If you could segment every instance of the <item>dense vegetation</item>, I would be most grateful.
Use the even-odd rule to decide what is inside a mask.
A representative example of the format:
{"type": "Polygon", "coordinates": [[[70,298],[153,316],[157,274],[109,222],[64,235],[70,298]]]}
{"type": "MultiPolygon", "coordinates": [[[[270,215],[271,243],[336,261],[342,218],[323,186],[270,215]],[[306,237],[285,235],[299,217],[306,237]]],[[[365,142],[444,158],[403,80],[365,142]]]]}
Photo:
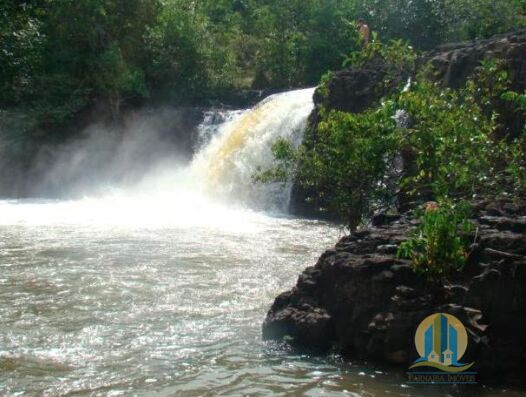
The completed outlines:
{"type": "Polygon", "coordinates": [[[275,159],[274,167],[259,172],[254,178],[260,182],[277,181],[288,182],[293,181],[302,187],[306,200],[311,202],[313,208],[335,215],[352,230],[378,210],[396,211],[404,201],[420,221],[409,239],[399,247],[398,256],[411,259],[415,271],[429,276],[446,275],[465,266],[470,254],[470,246],[476,237],[470,218],[469,202],[473,199],[504,194],[526,196],[526,127],[508,132],[497,110],[503,105],[522,115],[524,121],[526,114],[526,93],[512,92],[506,66],[497,59],[485,58],[463,87],[456,89],[448,88],[434,78],[435,71],[431,65],[415,68],[416,53],[410,45],[400,40],[392,40],[387,46],[376,40],[363,50],[352,54],[346,61],[352,68],[366,70],[382,64],[386,74],[368,89],[385,96],[364,111],[357,113],[331,110],[329,105],[331,74],[324,76],[318,91],[320,101],[316,123],[312,125],[303,143],[297,148],[285,140],[278,140],[272,148],[275,159]],[[427,211],[418,209],[418,203],[429,201],[427,211]],[[407,76],[416,73],[416,77],[408,83],[407,76]]]}
{"type": "MultiPolygon", "coordinates": [[[[426,1],[392,0],[49,0],[17,1],[5,0],[0,3],[0,135],[5,162],[27,163],[41,140],[61,141],[73,129],[61,128],[85,110],[96,107],[118,120],[122,105],[147,102],[154,103],[191,104],[222,96],[230,91],[251,88],[286,88],[317,84],[325,73],[350,63],[357,65],[378,56],[388,60],[394,74],[414,63],[415,54],[408,46],[418,51],[428,49],[442,42],[486,37],[526,26],[526,0],[436,0],[426,1]],[[379,39],[392,44],[384,47],[378,39],[363,50],[358,42],[355,19],[363,16],[379,39]]],[[[279,141],[274,150],[282,165],[265,176],[284,180],[295,170],[295,177],[316,194],[311,198],[323,208],[337,213],[353,227],[379,203],[390,199],[394,177],[385,173],[407,147],[415,152],[419,172],[400,181],[401,185],[418,191],[427,190],[438,196],[474,194],[489,180],[506,179],[524,190],[524,136],[510,146],[494,139],[495,120],[482,103],[478,89],[483,82],[477,77],[461,90],[444,90],[422,77],[404,94],[385,98],[381,106],[358,115],[322,110],[318,143],[295,150],[279,141]],[[410,115],[410,128],[400,128],[400,119],[410,115]]],[[[503,74],[502,79],[489,95],[501,95],[524,106],[524,94],[506,92],[503,74]]],[[[487,73],[495,73],[495,65],[486,65],[487,73]]]]}
{"type": "MultiPolygon", "coordinates": [[[[308,198],[319,208],[339,215],[340,219],[353,229],[378,208],[391,206],[399,191],[415,200],[429,200],[470,199],[475,196],[503,193],[525,194],[526,172],[524,151],[526,132],[514,137],[502,136],[496,110],[491,104],[498,100],[512,101],[517,111],[524,111],[524,94],[509,91],[508,73],[496,61],[490,59],[483,62],[465,86],[458,89],[446,88],[432,80],[432,69],[423,68],[411,85],[403,87],[406,83],[402,81],[394,94],[384,97],[379,104],[357,114],[320,108],[316,132],[297,149],[285,141],[278,141],[273,148],[277,166],[256,176],[261,181],[295,179],[311,194],[308,198]]],[[[395,70],[401,67],[410,68],[415,58],[411,47],[394,40],[388,46],[376,42],[351,60],[358,68],[366,61],[381,58],[395,70]]],[[[322,84],[321,93],[326,90],[322,84]]]]}
{"type": "Polygon", "coordinates": [[[441,42],[481,37],[518,28],[524,25],[525,0],[444,0],[422,1],[396,0],[202,0],[38,0],[26,1],[4,0],[0,5],[0,107],[4,124],[8,115],[29,117],[29,129],[59,125],[98,100],[117,117],[123,103],[140,100],[192,103],[235,89],[254,87],[283,88],[315,84],[326,70],[339,68],[346,55],[356,49],[354,19],[363,15],[382,39],[405,38],[418,48],[427,49],[441,42]]]}

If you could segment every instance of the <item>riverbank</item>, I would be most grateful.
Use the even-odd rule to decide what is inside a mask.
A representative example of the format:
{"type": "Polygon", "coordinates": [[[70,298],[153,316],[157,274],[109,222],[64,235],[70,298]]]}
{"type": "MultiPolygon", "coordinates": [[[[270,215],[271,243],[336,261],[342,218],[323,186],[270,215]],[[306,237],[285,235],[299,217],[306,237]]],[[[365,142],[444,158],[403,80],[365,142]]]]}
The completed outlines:
{"type": "MultiPolygon", "coordinates": [[[[413,112],[404,113],[404,120],[395,127],[407,131],[401,136],[408,141],[401,153],[396,153],[392,168],[399,168],[394,180],[393,198],[387,204],[388,211],[378,212],[367,227],[363,227],[340,240],[334,249],[325,252],[314,267],[307,268],[301,275],[295,287],[279,296],[271,307],[263,326],[263,337],[270,340],[284,340],[295,347],[316,352],[337,352],[349,359],[395,365],[404,370],[419,357],[414,346],[415,331],[422,320],[431,314],[444,312],[457,316],[468,330],[469,344],[464,362],[475,362],[481,383],[514,384],[525,385],[526,346],[524,342],[526,305],[526,201],[518,190],[495,197],[495,191],[506,191],[510,179],[487,181],[488,189],[476,199],[462,190],[452,196],[470,201],[474,211],[469,220],[474,228],[466,266],[446,276],[427,276],[415,272],[412,262],[397,256],[401,244],[408,240],[421,221],[414,211],[427,201],[437,199],[437,193],[431,189],[442,183],[446,191],[455,187],[451,180],[457,170],[447,168],[456,155],[449,150],[460,145],[467,154],[475,146],[484,144],[484,138],[461,144],[463,135],[480,128],[461,112],[459,120],[450,120],[437,128],[438,123],[446,120],[450,103],[426,102],[426,94],[417,100],[404,102],[413,112]],[[418,152],[428,152],[447,172],[442,180],[432,179],[436,169],[420,169],[427,160],[424,156],[417,160],[418,152]],[[468,126],[454,139],[455,145],[447,149],[436,147],[457,134],[451,122],[468,126]],[[429,184],[414,184],[429,175],[429,184]],[[420,142],[416,136],[430,144],[414,149],[420,142]],[[414,125],[416,115],[426,122],[414,125]],[[440,110],[445,118],[434,118],[440,110]],[[436,107],[435,113],[426,109],[432,105],[436,107]]],[[[311,116],[306,135],[306,150],[318,155],[323,152],[327,134],[347,131],[342,138],[356,133],[358,145],[365,140],[352,127],[372,115],[385,111],[385,103],[404,85],[411,92],[410,84],[425,73],[430,94],[437,95],[432,87],[447,96],[454,92],[463,92],[464,97],[451,96],[452,102],[463,108],[468,103],[477,101],[477,94],[470,95],[469,84],[482,90],[495,90],[479,109],[481,118],[493,113],[496,121],[488,136],[504,148],[524,132],[524,113],[500,95],[501,83],[508,84],[507,89],[522,93],[526,88],[526,31],[490,39],[442,46],[418,59],[414,70],[406,69],[399,73],[382,62],[383,53],[359,65],[353,65],[328,77],[315,96],[316,109],[311,116]],[[467,88],[462,88],[484,63],[488,79],[470,80],[467,88]]],[[[320,210],[327,197],[342,197],[342,187],[331,183],[322,185],[323,194],[298,182],[293,190],[292,211],[301,215],[333,217],[338,214],[320,210]]],[[[359,192],[351,191],[347,196],[349,201],[359,192]]],[[[349,164],[338,165],[352,170],[352,159],[349,164]]],[[[388,117],[379,120],[387,126],[390,121],[388,117]]],[[[340,207],[352,204],[341,199],[340,207]]],[[[472,164],[481,159],[473,154],[472,164]]],[[[365,175],[358,173],[355,177],[364,179],[365,175]]],[[[374,126],[363,124],[374,132],[374,126]]]]}
{"type": "Polygon", "coordinates": [[[479,202],[474,204],[475,214],[472,220],[478,230],[466,268],[448,277],[431,280],[414,272],[410,261],[397,258],[396,253],[399,245],[408,238],[411,231],[418,223],[410,214],[393,215],[379,215],[373,219],[371,226],[341,239],[334,249],[325,252],[314,267],[306,268],[294,288],[278,297],[269,312],[263,327],[263,334],[266,339],[285,339],[294,346],[325,352],[331,350],[338,352],[349,358],[407,367],[418,357],[414,345],[414,334],[419,323],[432,313],[445,312],[457,316],[467,328],[470,338],[465,362],[475,362],[483,383],[524,384],[526,373],[523,363],[526,358],[526,343],[523,336],[526,332],[524,317],[526,310],[526,199],[504,198],[496,200],[479,202]]]}

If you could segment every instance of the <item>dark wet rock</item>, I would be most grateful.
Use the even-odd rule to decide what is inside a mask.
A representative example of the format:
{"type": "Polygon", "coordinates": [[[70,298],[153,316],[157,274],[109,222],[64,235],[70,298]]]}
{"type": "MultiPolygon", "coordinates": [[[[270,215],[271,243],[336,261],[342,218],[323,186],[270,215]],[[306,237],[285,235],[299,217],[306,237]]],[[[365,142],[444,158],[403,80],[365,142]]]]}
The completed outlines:
{"type": "Polygon", "coordinates": [[[509,231],[517,233],[526,233],[526,217],[510,218],[499,216],[497,217],[493,216],[485,216],[480,218],[480,222],[485,225],[489,226],[500,231],[509,231]]]}
{"type": "Polygon", "coordinates": [[[413,272],[409,261],[396,258],[396,247],[407,238],[415,222],[405,215],[400,215],[396,222],[389,225],[373,226],[342,238],[335,249],[325,252],[314,267],[309,268],[301,275],[295,288],[277,298],[270,310],[263,326],[264,339],[286,340],[295,347],[322,351],[335,350],[352,359],[364,360],[406,367],[415,360],[414,333],[420,322],[429,315],[440,312],[450,313],[462,321],[471,337],[466,360],[475,361],[482,382],[525,383],[526,377],[526,291],[526,235],[520,225],[526,213],[526,201],[514,197],[474,203],[476,214],[472,220],[479,228],[477,242],[472,245],[473,253],[465,269],[441,280],[430,280],[413,272]]]}
{"type": "Polygon", "coordinates": [[[330,340],[325,337],[333,333],[333,328],[332,319],[326,310],[314,307],[304,304],[299,308],[291,307],[287,307],[280,311],[273,319],[273,326],[265,328],[264,337],[267,339],[274,339],[277,337],[292,344],[306,346],[314,350],[327,350],[330,346],[330,340]]]}
{"type": "Polygon", "coordinates": [[[517,88],[522,90],[526,88],[526,31],[520,31],[520,32],[498,35],[488,39],[446,44],[438,47],[429,54],[428,59],[431,59],[432,64],[437,73],[437,78],[443,81],[446,86],[456,88],[462,85],[480,64],[481,59],[492,57],[502,60],[509,67],[511,74],[510,78],[517,88]]]}
{"type": "Polygon", "coordinates": [[[389,225],[399,220],[400,220],[400,215],[396,214],[391,214],[381,213],[372,217],[371,222],[372,225],[376,227],[380,227],[382,226],[389,225]]]}
{"type": "Polygon", "coordinates": [[[406,83],[413,72],[411,71],[400,70],[394,73],[390,70],[383,60],[379,59],[374,59],[366,63],[361,67],[350,67],[334,73],[333,77],[328,83],[329,96],[323,97],[320,90],[317,90],[314,98],[316,105],[323,104],[326,108],[355,113],[359,113],[378,103],[382,97],[388,94],[400,89],[400,86],[406,83]],[[389,80],[387,78],[389,72],[389,80]]]}
{"type": "Polygon", "coordinates": [[[395,254],[398,250],[398,245],[393,244],[390,244],[386,245],[381,245],[377,247],[377,249],[378,253],[383,254],[395,254]]]}

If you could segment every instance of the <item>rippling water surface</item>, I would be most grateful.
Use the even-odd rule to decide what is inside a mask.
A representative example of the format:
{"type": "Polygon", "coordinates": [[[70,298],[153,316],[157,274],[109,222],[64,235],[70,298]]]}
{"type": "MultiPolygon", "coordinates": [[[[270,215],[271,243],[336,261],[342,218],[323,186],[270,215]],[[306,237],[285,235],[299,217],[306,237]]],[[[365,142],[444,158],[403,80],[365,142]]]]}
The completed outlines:
{"type": "Polygon", "coordinates": [[[214,396],[218,395],[385,396],[499,395],[503,392],[477,388],[464,389],[408,388],[403,374],[366,365],[344,363],[337,357],[312,357],[292,353],[283,347],[261,342],[261,324],[276,295],[292,287],[303,268],[313,265],[323,250],[334,245],[340,234],[339,228],[325,223],[273,216],[243,209],[247,207],[270,211],[286,210],[290,189],[279,185],[254,186],[251,179],[256,170],[273,164],[269,145],[281,136],[297,143],[312,108],[313,88],[272,96],[248,112],[229,112],[219,126],[205,118],[203,146],[190,165],[180,168],[161,158],[158,165],[139,161],[136,155],[152,137],[151,131],[141,127],[116,149],[114,165],[96,156],[108,148],[96,139],[66,147],[67,161],[60,157],[50,179],[68,191],[68,181],[75,180],[70,190],[90,181],[98,187],[91,197],[75,201],[0,201],[0,396],[214,396]],[[143,169],[145,176],[124,189],[108,186],[92,168],[114,167],[118,175],[131,165],[143,169]]]}
{"type": "MultiPolygon", "coordinates": [[[[182,226],[173,226],[174,218],[185,215],[176,209],[164,217],[155,205],[135,223],[133,210],[119,200],[102,205],[95,202],[0,202],[0,395],[82,396],[263,395],[430,395],[430,390],[423,391],[405,386],[403,375],[365,366],[344,364],[336,357],[314,358],[294,354],[279,347],[261,342],[261,323],[276,294],[292,287],[301,269],[313,264],[322,250],[334,244],[340,231],[333,226],[318,222],[272,217],[247,211],[213,207],[193,224],[182,222],[182,226]],[[205,226],[204,220],[213,213],[217,220],[205,226]]],[[[434,389],[433,395],[442,395],[441,390],[434,389]]]]}

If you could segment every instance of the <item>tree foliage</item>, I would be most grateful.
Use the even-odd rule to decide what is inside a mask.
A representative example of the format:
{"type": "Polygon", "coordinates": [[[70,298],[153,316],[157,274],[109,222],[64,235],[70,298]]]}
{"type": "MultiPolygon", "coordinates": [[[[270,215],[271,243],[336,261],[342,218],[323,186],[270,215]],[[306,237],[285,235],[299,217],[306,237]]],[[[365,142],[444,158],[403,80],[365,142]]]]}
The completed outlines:
{"type": "Polygon", "coordinates": [[[49,126],[59,125],[96,101],[105,103],[116,117],[122,104],[134,99],[191,103],[218,96],[226,91],[243,88],[285,88],[316,84],[325,72],[339,68],[344,60],[357,50],[355,18],[363,16],[382,40],[405,39],[417,48],[428,48],[445,41],[481,37],[524,26],[524,0],[431,0],[421,1],[399,0],[136,0],[5,0],[0,3],[0,109],[20,111],[35,119],[38,125],[49,126]]]}
{"type": "Polygon", "coordinates": [[[418,1],[402,0],[357,0],[357,11],[368,19],[380,34],[382,38],[399,38],[408,40],[418,49],[429,49],[441,43],[451,41],[455,42],[472,39],[483,38],[499,33],[503,33],[524,26],[524,2],[520,0],[422,0],[418,1]]]}
{"type": "MultiPolygon", "coordinates": [[[[410,86],[382,100],[380,105],[358,114],[321,110],[319,114],[320,120],[314,135],[305,141],[298,150],[284,150],[285,144],[281,141],[275,147],[276,167],[257,176],[259,181],[293,179],[301,184],[310,195],[309,199],[318,207],[337,214],[352,229],[380,207],[389,206],[400,187],[415,198],[424,197],[440,200],[451,198],[469,198],[475,195],[496,194],[504,191],[524,194],[526,183],[524,156],[525,132],[512,142],[498,134],[497,114],[490,104],[498,97],[517,102],[519,111],[524,111],[524,95],[508,91],[508,75],[495,61],[485,60],[474,75],[461,89],[448,89],[428,79],[428,71],[424,70],[410,86]],[[402,157],[406,160],[403,175],[393,175],[393,171],[402,157]]],[[[401,56],[400,52],[385,48],[379,51],[387,62],[398,65],[401,59],[412,60],[413,56],[401,56]]],[[[386,47],[401,48],[396,41],[386,47]]]]}

